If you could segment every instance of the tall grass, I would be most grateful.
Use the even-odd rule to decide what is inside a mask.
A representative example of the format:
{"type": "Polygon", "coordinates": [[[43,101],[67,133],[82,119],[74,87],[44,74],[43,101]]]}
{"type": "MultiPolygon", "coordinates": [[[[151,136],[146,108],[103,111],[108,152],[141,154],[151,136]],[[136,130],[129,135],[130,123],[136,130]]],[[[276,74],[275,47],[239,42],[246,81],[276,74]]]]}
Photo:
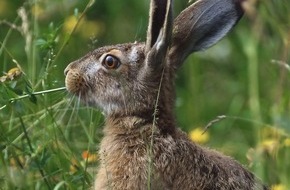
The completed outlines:
{"type": "MultiPolygon", "coordinates": [[[[110,0],[106,1],[73,1],[27,1],[26,3],[4,0],[0,1],[0,68],[1,74],[0,95],[0,189],[87,189],[92,185],[97,165],[97,152],[102,133],[103,117],[96,109],[83,106],[79,100],[70,96],[64,89],[64,80],[63,71],[66,65],[96,47],[106,44],[119,43],[144,39],[146,31],[148,1],[131,1],[122,2],[110,0]]],[[[277,189],[290,189],[290,88],[289,84],[290,2],[286,0],[278,0],[261,1],[247,0],[246,13],[242,20],[226,39],[222,40],[219,44],[205,52],[198,53],[190,57],[182,68],[177,78],[177,91],[176,114],[181,128],[191,134],[207,126],[207,138],[199,139],[202,135],[192,135],[193,139],[234,157],[255,173],[261,180],[277,189]]],[[[186,5],[186,1],[176,3],[176,13],[186,5]]]]}

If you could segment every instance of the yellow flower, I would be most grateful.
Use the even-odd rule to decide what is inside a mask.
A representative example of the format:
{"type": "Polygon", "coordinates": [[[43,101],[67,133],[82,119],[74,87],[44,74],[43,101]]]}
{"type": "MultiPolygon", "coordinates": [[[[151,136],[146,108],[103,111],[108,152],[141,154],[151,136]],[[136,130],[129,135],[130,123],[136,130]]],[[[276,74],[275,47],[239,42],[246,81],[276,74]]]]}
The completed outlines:
{"type": "Polygon", "coordinates": [[[11,11],[10,10],[8,2],[5,0],[0,0],[0,16],[5,16],[7,12],[11,11]]]}
{"type": "Polygon", "coordinates": [[[263,141],[262,141],[261,145],[263,149],[264,150],[269,153],[271,154],[275,153],[278,149],[279,145],[279,143],[277,139],[267,139],[263,141]]]}
{"type": "Polygon", "coordinates": [[[40,17],[44,15],[45,15],[45,11],[44,10],[40,5],[36,4],[32,7],[32,14],[36,17],[40,17]]]}
{"type": "Polygon", "coordinates": [[[65,20],[63,28],[65,32],[70,33],[74,28],[78,21],[76,17],[75,16],[71,16],[69,17],[65,20]]]}
{"type": "Polygon", "coordinates": [[[94,37],[100,36],[104,31],[104,27],[105,28],[103,23],[99,21],[93,21],[85,20],[85,22],[81,25],[79,33],[80,31],[80,33],[83,38],[89,38],[93,36],[94,37]]]}
{"type": "Polygon", "coordinates": [[[97,158],[97,154],[93,154],[88,151],[84,151],[82,154],[82,158],[88,162],[89,163],[97,161],[98,157],[97,158]]]}
{"type": "Polygon", "coordinates": [[[0,81],[3,82],[7,81],[7,79],[11,80],[11,81],[16,79],[22,75],[22,72],[20,68],[16,67],[15,67],[11,69],[6,73],[6,74],[0,77],[0,81]]]}
{"type": "Polygon", "coordinates": [[[276,185],[272,185],[271,190],[286,190],[286,186],[282,184],[274,184],[276,185]]]}
{"type": "Polygon", "coordinates": [[[22,72],[20,68],[16,67],[15,67],[11,69],[10,69],[6,75],[10,80],[13,80],[18,77],[21,76],[22,72]]]}
{"type": "Polygon", "coordinates": [[[284,141],[284,144],[286,147],[290,147],[290,138],[286,138],[284,141]]]}
{"type": "Polygon", "coordinates": [[[75,173],[77,172],[79,167],[78,164],[77,160],[73,159],[71,161],[70,169],[70,173],[74,174],[75,173]]]}
{"type": "Polygon", "coordinates": [[[102,22],[98,21],[90,21],[85,18],[87,17],[83,17],[80,21],[76,16],[71,16],[67,18],[64,23],[63,29],[66,33],[70,33],[75,28],[77,23],[78,23],[78,25],[76,29],[76,32],[80,34],[83,38],[89,38],[93,36],[96,37],[96,36],[100,36],[104,31],[104,25],[102,22]]]}
{"type": "Polygon", "coordinates": [[[209,134],[206,130],[206,132],[204,132],[204,129],[199,127],[195,129],[193,129],[193,130],[189,132],[189,136],[191,140],[200,144],[206,143],[209,139],[209,134]]]}
{"type": "Polygon", "coordinates": [[[262,130],[262,137],[265,138],[276,138],[276,139],[282,136],[284,132],[283,130],[277,127],[272,127],[266,126],[268,127],[264,127],[262,130]]]}

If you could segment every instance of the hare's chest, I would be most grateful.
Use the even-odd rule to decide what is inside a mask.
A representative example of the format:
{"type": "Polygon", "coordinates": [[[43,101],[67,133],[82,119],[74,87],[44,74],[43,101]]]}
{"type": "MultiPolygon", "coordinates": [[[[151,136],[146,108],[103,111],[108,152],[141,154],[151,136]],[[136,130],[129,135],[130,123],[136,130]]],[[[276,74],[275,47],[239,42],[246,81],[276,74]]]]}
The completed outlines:
{"type": "Polygon", "coordinates": [[[100,151],[99,151],[101,159],[105,161],[108,165],[108,167],[117,168],[121,168],[126,169],[126,167],[130,167],[132,171],[135,167],[137,171],[138,168],[143,168],[145,163],[148,161],[148,146],[147,146],[145,141],[142,139],[135,137],[131,137],[131,138],[124,136],[125,137],[117,136],[118,137],[114,136],[110,137],[104,137],[101,143],[100,151]]]}
{"type": "Polygon", "coordinates": [[[101,158],[100,169],[104,171],[109,181],[117,186],[127,187],[124,189],[139,189],[141,186],[145,189],[148,177],[149,157],[146,146],[146,143],[143,141],[135,139],[135,141],[129,139],[124,137],[124,139],[118,139],[107,137],[105,137],[102,141],[99,153],[101,158]],[[133,185],[129,188],[127,186],[127,185],[133,185]]]}

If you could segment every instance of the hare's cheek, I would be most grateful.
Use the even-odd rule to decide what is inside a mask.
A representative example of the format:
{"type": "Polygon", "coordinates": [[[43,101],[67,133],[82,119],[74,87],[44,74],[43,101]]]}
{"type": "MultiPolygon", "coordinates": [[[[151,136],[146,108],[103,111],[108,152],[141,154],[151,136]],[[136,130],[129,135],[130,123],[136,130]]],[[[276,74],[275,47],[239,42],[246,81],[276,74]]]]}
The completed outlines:
{"type": "Polygon", "coordinates": [[[85,76],[76,71],[72,70],[68,72],[65,81],[66,87],[69,92],[74,94],[78,95],[87,91],[89,87],[85,76]]]}

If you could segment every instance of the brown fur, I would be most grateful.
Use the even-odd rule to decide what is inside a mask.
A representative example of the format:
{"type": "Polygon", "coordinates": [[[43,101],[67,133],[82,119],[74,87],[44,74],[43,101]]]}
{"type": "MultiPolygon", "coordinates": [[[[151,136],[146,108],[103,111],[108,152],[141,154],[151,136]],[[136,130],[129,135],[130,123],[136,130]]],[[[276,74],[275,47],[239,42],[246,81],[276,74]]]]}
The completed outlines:
{"type": "MultiPolygon", "coordinates": [[[[111,189],[118,190],[152,189],[157,190],[161,189],[223,190],[240,190],[267,189],[256,180],[254,175],[234,160],[215,151],[200,146],[189,140],[186,134],[177,128],[173,111],[175,97],[174,88],[175,72],[187,55],[198,48],[206,48],[217,41],[226,34],[228,30],[221,29],[223,35],[217,34],[216,38],[209,38],[199,35],[201,39],[196,39],[192,33],[199,33],[198,26],[202,29],[211,30],[212,26],[205,28],[208,24],[203,25],[203,21],[197,20],[203,17],[198,16],[194,17],[199,23],[196,28],[184,31],[191,26],[192,11],[198,9],[214,9],[216,5],[220,11],[219,4],[212,0],[203,0],[191,6],[183,12],[179,18],[185,18],[189,22],[187,26],[179,27],[182,23],[178,17],[172,27],[170,1],[165,0],[159,1],[152,0],[151,4],[150,21],[146,43],[131,43],[102,47],[91,52],[82,58],[70,64],[65,70],[66,78],[66,84],[68,91],[80,97],[83,102],[100,108],[104,112],[106,123],[104,129],[104,137],[100,145],[100,163],[94,189],[99,190],[111,189]],[[188,40],[183,40],[180,45],[177,39],[183,39],[178,34],[187,35],[188,40]],[[177,33],[173,35],[173,45],[169,43],[171,36],[171,27],[177,33]],[[157,17],[155,10],[161,10],[162,17],[157,17]],[[119,63],[113,68],[111,63],[119,63]],[[151,20],[155,18],[159,18],[158,22],[151,20]],[[162,31],[158,34],[155,30],[162,31]],[[157,22],[159,26],[154,26],[157,22]]],[[[223,20],[218,20],[219,25],[221,21],[233,25],[240,17],[240,10],[235,0],[220,0],[220,3],[233,3],[234,7],[230,5],[230,15],[236,15],[235,19],[223,20]]]]}
{"type": "Polygon", "coordinates": [[[176,128],[175,135],[169,134],[163,134],[158,130],[154,132],[153,138],[152,157],[149,152],[152,134],[152,123],[144,124],[144,120],[137,117],[128,117],[124,118],[112,118],[108,119],[104,131],[105,136],[101,144],[100,155],[101,153],[101,166],[96,180],[95,189],[147,189],[148,178],[149,160],[153,159],[153,168],[151,185],[151,189],[225,189],[239,189],[243,190],[250,189],[255,189],[255,179],[253,174],[252,174],[234,160],[215,151],[209,150],[193,143],[188,139],[186,134],[176,128]]]}

